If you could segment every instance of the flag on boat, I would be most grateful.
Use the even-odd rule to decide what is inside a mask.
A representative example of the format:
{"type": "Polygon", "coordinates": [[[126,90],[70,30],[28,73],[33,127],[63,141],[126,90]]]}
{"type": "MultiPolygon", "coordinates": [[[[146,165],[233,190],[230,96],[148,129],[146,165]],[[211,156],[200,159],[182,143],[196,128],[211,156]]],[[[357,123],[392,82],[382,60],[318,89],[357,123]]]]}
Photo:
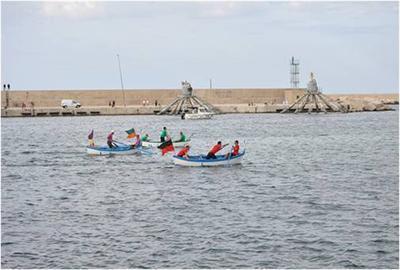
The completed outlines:
{"type": "Polygon", "coordinates": [[[174,147],[173,146],[172,140],[167,140],[169,141],[166,141],[162,143],[158,146],[159,150],[160,148],[162,152],[162,155],[164,155],[168,152],[173,151],[171,152],[175,151],[174,147]]]}
{"type": "Polygon", "coordinates": [[[126,130],[127,135],[128,134],[127,138],[134,138],[136,135],[134,128],[130,128],[132,129],[126,130]]]}
{"type": "Polygon", "coordinates": [[[91,140],[93,139],[94,135],[94,131],[93,128],[88,136],[88,139],[91,140]]]}

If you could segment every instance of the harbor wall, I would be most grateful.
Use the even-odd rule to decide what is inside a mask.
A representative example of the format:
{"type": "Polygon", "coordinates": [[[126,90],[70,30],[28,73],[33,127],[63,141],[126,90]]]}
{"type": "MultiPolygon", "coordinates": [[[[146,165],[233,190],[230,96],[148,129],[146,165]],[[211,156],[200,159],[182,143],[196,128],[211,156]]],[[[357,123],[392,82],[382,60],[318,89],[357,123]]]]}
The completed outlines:
{"type": "MultiPolygon", "coordinates": [[[[105,106],[85,107],[74,109],[63,109],[60,107],[41,107],[31,108],[29,107],[24,109],[15,107],[14,108],[2,109],[2,117],[12,117],[35,116],[84,116],[107,115],[152,115],[160,111],[162,107],[151,105],[147,106],[135,105],[136,106],[131,106],[123,107],[125,106],[113,107],[105,106]]],[[[220,104],[214,106],[222,113],[275,113],[284,109],[285,105],[281,104],[270,105],[262,104],[254,104],[250,106],[247,104],[220,104]]]]}
{"type": "MultiPolygon", "coordinates": [[[[143,100],[148,101],[150,105],[154,105],[156,101],[163,106],[167,105],[174,100],[177,96],[181,94],[181,90],[175,89],[133,90],[125,90],[116,89],[112,90],[76,90],[54,91],[49,90],[45,91],[9,91],[8,95],[9,103],[8,108],[21,107],[23,102],[29,107],[32,101],[35,107],[59,107],[62,99],[73,99],[79,101],[83,107],[90,106],[108,106],[109,102],[114,100],[117,106],[123,106],[123,94],[125,94],[126,105],[131,106],[142,105],[143,100]]],[[[269,89],[261,88],[257,89],[253,88],[247,89],[195,89],[194,94],[199,97],[212,104],[246,104],[251,103],[274,104],[291,103],[304,93],[304,89],[297,89],[283,88],[269,89]]],[[[6,103],[6,93],[2,90],[2,108],[6,103]]]]}
{"type": "MultiPolygon", "coordinates": [[[[6,92],[2,90],[2,101],[1,117],[38,116],[59,116],[110,115],[138,115],[153,114],[158,112],[182,93],[179,89],[169,90],[125,90],[126,108],[123,104],[123,94],[121,90],[104,90],[38,91],[8,91],[8,106],[5,110],[6,100],[6,92]],[[60,104],[62,99],[72,99],[77,100],[83,105],[80,109],[63,109],[60,104]],[[110,107],[108,103],[114,100],[116,104],[115,107],[110,107]],[[149,104],[143,107],[143,100],[148,100],[149,104]]],[[[193,91],[196,95],[212,104],[222,113],[274,113],[279,112],[304,94],[305,89],[256,89],[200,89],[193,91]]],[[[328,96],[334,100],[339,100],[348,107],[350,111],[363,111],[386,110],[390,108],[383,104],[398,104],[399,98],[398,94],[337,94],[328,96]]]]}

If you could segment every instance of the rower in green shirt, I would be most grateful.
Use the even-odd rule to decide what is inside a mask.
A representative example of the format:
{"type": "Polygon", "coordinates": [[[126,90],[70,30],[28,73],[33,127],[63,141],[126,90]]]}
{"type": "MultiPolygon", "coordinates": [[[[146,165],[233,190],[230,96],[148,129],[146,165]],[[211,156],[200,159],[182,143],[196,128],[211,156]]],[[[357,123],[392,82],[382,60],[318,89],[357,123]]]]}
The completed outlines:
{"type": "Polygon", "coordinates": [[[149,136],[147,133],[141,137],[141,141],[148,141],[149,140],[149,136]]]}
{"type": "Polygon", "coordinates": [[[165,138],[166,138],[168,134],[167,133],[167,128],[165,127],[163,127],[163,129],[160,134],[160,140],[161,142],[165,142],[165,138]]]}
{"type": "Polygon", "coordinates": [[[179,142],[186,142],[186,137],[182,131],[180,133],[180,137],[179,142]]]}

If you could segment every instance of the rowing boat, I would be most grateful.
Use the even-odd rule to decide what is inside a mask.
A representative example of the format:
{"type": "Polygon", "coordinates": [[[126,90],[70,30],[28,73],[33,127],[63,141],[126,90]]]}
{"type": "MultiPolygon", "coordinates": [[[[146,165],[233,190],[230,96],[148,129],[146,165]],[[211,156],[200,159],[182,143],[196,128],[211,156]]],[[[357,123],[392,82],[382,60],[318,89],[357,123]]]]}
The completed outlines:
{"type": "Polygon", "coordinates": [[[121,144],[123,145],[118,145],[117,147],[109,148],[109,146],[87,146],[87,154],[92,155],[107,155],[114,154],[118,155],[131,154],[138,153],[142,154],[149,155],[153,154],[151,150],[144,149],[143,147],[137,148],[133,148],[129,145],[121,144]]]}
{"type": "Polygon", "coordinates": [[[136,152],[136,149],[133,149],[129,146],[121,145],[117,145],[119,146],[111,148],[108,146],[87,146],[86,151],[87,149],[87,154],[94,155],[106,155],[115,154],[119,155],[124,154],[132,154],[136,152]]]}
{"type": "MultiPolygon", "coordinates": [[[[142,141],[142,146],[145,147],[156,147],[160,145],[162,143],[159,141],[142,141]]],[[[185,144],[191,143],[190,142],[190,138],[189,140],[182,142],[184,141],[173,141],[173,146],[176,148],[181,148],[185,146],[185,144]]]]}
{"type": "Polygon", "coordinates": [[[240,153],[236,156],[230,156],[226,159],[226,155],[216,155],[216,159],[207,159],[206,156],[202,155],[194,156],[189,156],[189,158],[188,159],[174,155],[172,158],[175,165],[186,166],[196,167],[205,166],[216,166],[233,165],[240,164],[245,153],[245,151],[241,152],[243,153],[240,153]]]}

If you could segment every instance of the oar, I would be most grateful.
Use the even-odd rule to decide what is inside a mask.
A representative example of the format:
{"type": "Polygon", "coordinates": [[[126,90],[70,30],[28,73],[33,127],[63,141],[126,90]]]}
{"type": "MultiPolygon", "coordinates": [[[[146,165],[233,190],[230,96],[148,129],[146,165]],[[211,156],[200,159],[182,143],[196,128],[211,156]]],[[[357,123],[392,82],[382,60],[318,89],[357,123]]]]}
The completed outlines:
{"type": "Polygon", "coordinates": [[[75,137],[69,137],[71,138],[76,142],[82,145],[87,146],[88,146],[88,144],[75,137]]]}
{"type": "Polygon", "coordinates": [[[137,151],[143,154],[148,155],[153,155],[154,153],[150,150],[143,149],[141,146],[140,148],[136,148],[137,151]]]}
{"type": "Polygon", "coordinates": [[[224,145],[221,147],[221,150],[230,144],[228,143],[224,145]]]}
{"type": "Polygon", "coordinates": [[[120,144],[124,146],[131,146],[129,145],[115,140],[112,141],[118,144],[120,144]]]}

